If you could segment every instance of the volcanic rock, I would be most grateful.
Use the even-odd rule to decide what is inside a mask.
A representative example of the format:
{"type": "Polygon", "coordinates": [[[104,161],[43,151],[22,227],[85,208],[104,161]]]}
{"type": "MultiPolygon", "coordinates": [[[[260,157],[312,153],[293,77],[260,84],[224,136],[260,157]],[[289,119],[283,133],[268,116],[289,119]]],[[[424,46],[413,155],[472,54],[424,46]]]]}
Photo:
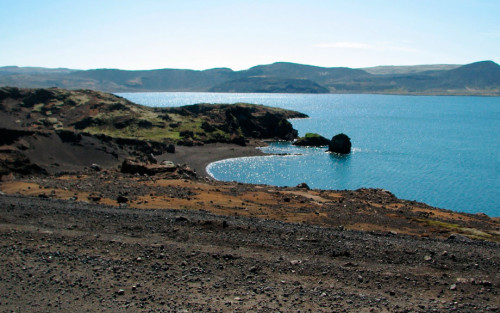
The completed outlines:
{"type": "Polygon", "coordinates": [[[328,151],[337,153],[342,154],[349,154],[351,151],[351,143],[350,138],[346,135],[342,133],[341,134],[335,135],[330,142],[328,151]]]}
{"type": "Polygon", "coordinates": [[[166,151],[168,153],[175,153],[175,145],[171,144],[168,144],[166,151]]]}
{"type": "Polygon", "coordinates": [[[8,146],[4,146],[0,148],[0,177],[8,174],[12,172],[17,173],[24,175],[35,174],[47,174],[47,171],[38,165],[31,163],[30,159],[20,151],[14,148],[8,146]]]}
{"type": "Polygon", "coordinates": [[[305,189],[307,190],[310,190],[310,187],[304,182],[299,184],[295,187],[305,189]]]}
{"type": "Polygon", "coordinates": [[[119,195],[117,198],[117,203],[122,204],[122,203],[126,203],[130,200],[128,198],[122,195],[119,195]]]}
{"type": "Polygon", "coordinates": [[[136,162],[129,159],[127,159],[122,162],[121,171],[123,173],[135,174],[139,174],[143,175],[146,174],[151,176],[157,174],[173,172],[177,169],[175,165],[173,166],[169,164],[148,164],[140,162],[136,162]]]}
{"type": "Polygon", "coordinates": [[[330,141],[326,138],[318,134],[314,133],[305,133],[307,134],[303,137],[298,138],[293,144],[293,145],[300,146],[310,146],[315,147],[326,146],[330,144],[330,141]]]}

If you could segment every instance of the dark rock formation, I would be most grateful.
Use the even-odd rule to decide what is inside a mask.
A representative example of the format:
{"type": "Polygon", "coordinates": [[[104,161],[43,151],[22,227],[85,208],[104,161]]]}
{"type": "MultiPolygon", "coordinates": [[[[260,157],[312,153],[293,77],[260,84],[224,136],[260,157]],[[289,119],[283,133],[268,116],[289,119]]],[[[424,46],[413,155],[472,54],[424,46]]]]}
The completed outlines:
{"type": "Polygon", "coordinates": [[[126,196],[120,195],[119,195],[117,199],[117,203],[119,204],[123,204],[128,202],[129,200],[126,196]]]}
{"type": "MultiPolygon", "coordinates": [[[[81,141],[80,133],[89,133],[95,135],[103,135],[133,140],[194,145],[201,143],[222,142],[244,145],[247,138],[292,140],[297,137],[297,133],[286,119],[306,117],[306,115],[293,111],[243,103],[216,105],[201,104],[174,108],[152,108],[138,105],[118,96],[89,90],[66,90],[57,88],[43,89],[21,89],[9,87],[0,87],[0,112],[5,113],[0,121],[3,128],[48,132],[57,131],[62,141],[77,144],[81,141]]],[[[160,149],[166,151],[166,146],[160,149]]]]}
{"type": "Polygon", "coordinates": [[[176,165],[168,165],[148,164],[140,162],[136,162],[128,159],[122,163],[121,168],[121,172],[123,173],[147,175],[153,175],[170,172],[174,172],[176,169],[176,165]]]}
{"type": "Polygon", "coordinates": [[[147,155],[151,154],[155,155],[159,155],[163,153],[167,150],[168,146],[167,144],[160,142],[144,140],[137,139],[123,138],[111,139],[119,145],[124,145],[133,147],[137,150],[147,155]]]}
{"type": "Polygon", "coordinates": [[[0,149],[0,179],[3,175],[7,175],[12,172],[24,175],[39,174],[46,175],[47,171],[36,164],[31,163],[31,161],[20,151],[14,148],[12,148],[5,146],[0,149]]]}
{"type": "Polygon", "coordinates": [[[349,154],[351,151],[351,143],[350,138],[346,135],[342,133],[341,134],[335,135],[330,142],[328,151],[343,154],[349,154]]]}
{"type": "Polygon", "coordinates": [[[230,136],[231,143],[233,143],[242,146],[246,146],[246,142],[245,137],[237,135],[238,134],[234,134],[230,136]]]}
{"type": "Polygon", "coordinates": [[[302,189],[310,190],[310,188],[307,184],[307,183],[304,182],[299,184],[295,187],[302,189]]]}
{"type": "Polygon", "coordinates": [[[192,178],[196,177],[196,172],[187,166],[179,166],[175,165],[171,162],[164,162],[161,164],[156,164],[146,163],[130,160],[132,159],[127,159],[122,162],[121,168],[121,173],[136,174],[152,176],[157,175],[162,175],[166,176],[170,178],[192,178]]]}
{"type": "Polygon", "coordinates": [[[33,135],[35,132],[31,131],[21,130],[12,129],[0,128],[0,145],[10,145],[12,144],[21,138],[25,136],[33,135]]]}
{"type": "Polygon", "coordinates": [[[55,132],[57,133],[57,134],[63,142],[68,142],[76,144],[80,142],[82,139],[82,134],[67,130],[59,130],[55,132]]]}
{"type": "MultiPolygon", "coordinates": [[[[227,104],[217,105],[201,104],[172,108],[162,109],[170,114],[177,114],[195,119],[203,119],[201,128],[209,139],[204,142],[228,142],[244,145],[244,138],[265,139],[271,139],[292,140],[297,137],[298,133],[287,119],[290,118],[304,118],[308,116],[298,112],[242,103],[236,104],[227,104]],[[220,138],[215,135],[219,134],[220,138]]],[[[180,136],[185,138],[187,134],[183,131],[180,136]]],[[[192,137],[197,134],[190,134],[192,137]]]]}
{"type": "Polygon", "coordinates": [[[310,146],[314,147],[327,146],[330,144],[330,140],[318,134],[312,133],[305,133],[307,134],[303,137],[298,138],[293,144],[293,145],[300,146],[310,146]]]}
{"type": "MultiPolygon", "coordinates": [[[[42,168],[51,173],[77,170],[80,166],[88,168],[91,163],[98,163],[104,168],[116,168],[127,157],[143,162],[154,163],[154,156],[167,152],[175,153],[175,144],[190,146],[216,142],[237,144],[244,146],[252,139],[269,139],[292,140],[298,136],[288,119],[308,117],[302,113],[282,109],[242,103],[214,105],[204,104],[173,108],[152,108],[138,105],[118,96],[89,90],[67,90],[58,88],[38,89],[0,87],[0,149],[6,148],[1,157],[2,173],[43,173],[42,168]]],[[[135,168],[132,172],[142,174],[162,172],[163,168],[153,169],[145,167],[135,168]]],[[[187,169],[181,175],[178,169],[176,173],[182,176],[192,176],[187,169]]]]}
{"type": "Polygon", "coordinates": [[[166,152],[169,153],[175,153],[175,145],[171,144],[168,144],[167,149],[166,147],[166,152]]]}

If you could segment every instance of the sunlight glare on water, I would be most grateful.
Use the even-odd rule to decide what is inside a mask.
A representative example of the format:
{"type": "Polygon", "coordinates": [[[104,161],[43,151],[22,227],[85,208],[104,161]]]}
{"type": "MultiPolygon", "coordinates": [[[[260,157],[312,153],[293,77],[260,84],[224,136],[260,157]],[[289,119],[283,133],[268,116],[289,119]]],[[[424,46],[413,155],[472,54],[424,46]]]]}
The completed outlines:
{"type": "Polygon", "coordinates": [[[311,188],[334,189],[355,189],[363,187],[384,188],[401,198],[425,202],[433,206],[472,213],[482,212],[494,216],[500,216],[500,139],[500,97],[455,97],[370,95],[246,94],[194,93],[130,93],[120,95],[140,104],[151,106],[176,106],[200,103],[227,103],[246,102],[290,109],[308,114],[311,118],[290,120],[301,136],[311,131],[329,138],[342,132],[348,135],[353,143],[353,151],[349,156],[339,157],[325,152],[325,148],[299,148],[286,143],[276,143],[264,148],[265,152],[276,154],[293,154],[286,156],[277,155],[224,160],[210,165],[208,170],[215,179],[284,186],[293,186],[305,181],[311,188]]]}

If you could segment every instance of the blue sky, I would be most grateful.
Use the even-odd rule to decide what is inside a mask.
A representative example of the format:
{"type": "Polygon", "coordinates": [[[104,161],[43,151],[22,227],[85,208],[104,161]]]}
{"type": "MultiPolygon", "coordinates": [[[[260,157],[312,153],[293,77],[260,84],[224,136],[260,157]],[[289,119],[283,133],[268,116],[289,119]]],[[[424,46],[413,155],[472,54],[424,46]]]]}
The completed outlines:
{"type": "Polygon", "coordinates": [[[235,70],[246,69],[256,65],[284,61],[330,67],[364,67],[380,65],[464,64],[482,60],[492,60],[500,64],[500,0],[383,0],[307,1],[285,0],[252,1],[142,0],[85,0],[0,0],[0,66],[14,65],[23,66],[62,67],[80,69],[103,68],[139,69],[176,68],[202,69],[228,67],[235,70]]]}

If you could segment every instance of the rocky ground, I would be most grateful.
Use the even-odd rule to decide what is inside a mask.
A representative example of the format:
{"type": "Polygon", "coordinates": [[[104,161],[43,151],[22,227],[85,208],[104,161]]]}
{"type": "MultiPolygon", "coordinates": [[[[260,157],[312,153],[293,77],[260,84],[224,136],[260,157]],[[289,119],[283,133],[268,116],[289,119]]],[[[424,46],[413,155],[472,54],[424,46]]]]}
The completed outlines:
{"type": "Polygon", "coordinates": [[[23,312],[72,311],[76,307],[83,312],[105,311],[146,312],[494,312],[500,311],[500,245],[498,241],[499,220],[482,215],[463,214],[432,208],[420,203],[402,200],[383,190],[330,191],[308,190],[305,186],[284,188],[216,182],[200,179],[172,179],[124,174],[111,170],[97,171],[90,169],[77,175],[35,176],[1,182],[0,211],[0,308],[2,312],[23,312]]]}
{"type": "Polygon", "coordinates": [[[245,217],[214,215],[204,211],[142,210],[69,201],[3,195],[0,200],[0,309],[4,312],[41,312],[74,311],[77,307],[79,312],[394,312],[499,312],[500,246],[490,242],[469,240],[459,237],[451,237],[446,240],[384,233],[372,233],[245,217]]]}

